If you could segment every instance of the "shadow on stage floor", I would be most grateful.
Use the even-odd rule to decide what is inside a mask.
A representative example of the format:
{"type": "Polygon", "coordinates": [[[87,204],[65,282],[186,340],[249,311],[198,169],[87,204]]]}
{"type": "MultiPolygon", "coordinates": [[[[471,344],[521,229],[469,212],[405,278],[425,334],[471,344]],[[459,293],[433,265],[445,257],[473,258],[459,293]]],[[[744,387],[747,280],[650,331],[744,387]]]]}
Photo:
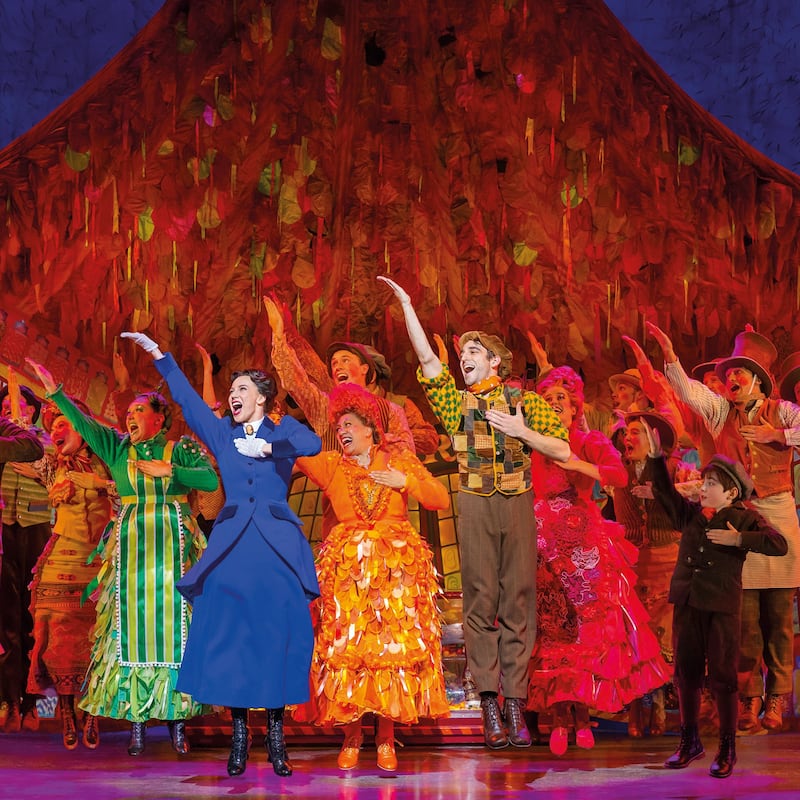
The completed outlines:
{"type": "Polygon", "coordinates": [[[66,751],[57,732],[0,734],[0,798],[32,800],[75,800],[79,798],[111,800],[205,800],[211,798],[301,798],[349,800],[471,800],[479,798],[561,798],[572,800],[655,800],[707,798],[796,799],[800,785],[800,732],[741,737],[737,740],[738,762],[732,777],[721,781],[707,775],[717,742],[706,736],[707,755],[681,771],[665,770],[661,764],[677,745],[678,737],[670,735],[656,739],[631,740],[624,736],[602,735],[591,752],[571,748],[563,758],[554,758],[546,746],[491,752],[479,745],[437,746],[408,745],[398,751],[400,767],[394,776],[376,769],[374,748],[364,748],[359,767],[347,774],[336,768],[337,748],[328,746],[291,746],[290,753],[295,772],[291,778],[281,779],[273,775],[260,739],[255,739],[245,775],[233,779],[226,775],[227,748],[195,748],[187,757],[178,757],[171,749],[165,728],[149,728],[146,753],[135,759],[126,754],[128,733],[120,730],[104,733],[99,749],[66,751]]]}

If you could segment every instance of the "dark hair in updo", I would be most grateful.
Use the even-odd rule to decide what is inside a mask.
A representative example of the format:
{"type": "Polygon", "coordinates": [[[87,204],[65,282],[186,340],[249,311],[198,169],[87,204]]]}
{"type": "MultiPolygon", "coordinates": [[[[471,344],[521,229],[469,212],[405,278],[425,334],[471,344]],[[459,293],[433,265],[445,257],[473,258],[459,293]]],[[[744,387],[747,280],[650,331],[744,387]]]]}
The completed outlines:
{"type": "Polygon", "coordinates": [[[154,391],[137,394],[135,399],[143,398],[155,413],[163,415],[164,419],[162,426],[162,431],[168,431],[172,423],[172,415],[171,408],[165,397],[158,392],[154,391]]]}
{"type": "Polygon", "coordinates": [[[248,377],[252,380],[260,394],[266,398],[265,409],[266,414],[272,409],[277,392],[277,387],[274,378],[268,373],[262,370],[254,369],[247,369],[233,372],[231,376],[231,382],[242,376],[248,377]]]}

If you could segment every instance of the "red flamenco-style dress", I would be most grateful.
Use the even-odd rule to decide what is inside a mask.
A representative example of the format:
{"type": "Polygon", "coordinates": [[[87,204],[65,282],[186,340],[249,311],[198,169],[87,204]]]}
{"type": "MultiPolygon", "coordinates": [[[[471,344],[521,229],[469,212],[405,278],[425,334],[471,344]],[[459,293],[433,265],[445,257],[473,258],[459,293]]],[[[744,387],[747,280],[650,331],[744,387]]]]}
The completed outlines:
{"type": "Polygon", "coordinates": [[[406,451],[390,451],[372,446],[370,467],[364,468],[336,451],[298,459],[297,466],[322,488],[330,500],[338,521],[320,548],[317,565],[321,593],[311,673],[311,702],[292,711],[295,719],[311,720],[322,726],[350,724],[370,712],[403,724],[414,724],[421,718],[435,718],[449,715],[442,672],[439,616],[434,600],[439,588],[430,548],[407,519],[407,496],[414,496],[425,508],[444,508],[449,501],[447,489],[424,468],[414,455],[406,451]],[[369,471],[386,469],[390,466],[406,474],[406,485],[401,491],[378,484],[370,478],[369,471]]]}
{"type": "MultiPolygon", "coordinates": [[[[669,670],[660,653],[659,645],[648,624],[649,616],[635,593],[636,575],[632,568],[639,551],[625,539],[623,526],[604,519],[592,497],[593,478],[563,469],[539,454],[533,454],[533,478],[538,536],[537,577],[537,636],[529,667],[528,710],[543,712],[557,703],[576,703],[601,712],[614,712],[669,681],[669,670]]],[[[618,455],[607,438],[596,431],[571,430],[570,446],[579,459],[599,466],[602,485],[624,485],[627,477],[618,455]]]]}

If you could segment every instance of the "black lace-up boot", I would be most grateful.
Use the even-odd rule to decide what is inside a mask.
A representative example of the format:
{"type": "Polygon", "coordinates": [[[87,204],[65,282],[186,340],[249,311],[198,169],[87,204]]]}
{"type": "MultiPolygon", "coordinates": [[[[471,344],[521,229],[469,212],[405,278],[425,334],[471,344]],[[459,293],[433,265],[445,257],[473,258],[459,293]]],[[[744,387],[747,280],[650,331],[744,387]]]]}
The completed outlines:
{"type": "Polygon", "coordinates": [[[265,743],[268,752],[269,760],[272,764],[275,774],[282,777],[292,776],[292,768],[287,756],[284,734],[284,726],[283,722],[284,710],[282,706],[281,708],[267,709],[268,731],[265,743]]]}
{"type": "Polygon", "coordinates": [[[247,709],[241,708],[231,708],[232,722],[232,736],[231,749],[227,765],[227,773],[232,777],[240,775],[245,772],[248,753],[247,709]]]}

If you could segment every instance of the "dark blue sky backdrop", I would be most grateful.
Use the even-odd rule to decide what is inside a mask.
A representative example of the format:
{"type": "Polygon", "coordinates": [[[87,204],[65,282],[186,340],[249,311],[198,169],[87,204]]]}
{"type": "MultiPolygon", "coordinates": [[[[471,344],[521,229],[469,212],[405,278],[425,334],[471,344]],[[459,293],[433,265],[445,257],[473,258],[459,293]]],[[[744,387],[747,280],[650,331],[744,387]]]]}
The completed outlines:
{"type": "MultiPolygon", "coordinates": [[[[785,166],[800,174],[800,0],[610,0],[606,3],[654,59],[691,96],[752,145],[785,166]]],[[[0,148],[37,123],[95,74],[136,34],[162,5],[162,0],[0,0],[0,148]]]]}

